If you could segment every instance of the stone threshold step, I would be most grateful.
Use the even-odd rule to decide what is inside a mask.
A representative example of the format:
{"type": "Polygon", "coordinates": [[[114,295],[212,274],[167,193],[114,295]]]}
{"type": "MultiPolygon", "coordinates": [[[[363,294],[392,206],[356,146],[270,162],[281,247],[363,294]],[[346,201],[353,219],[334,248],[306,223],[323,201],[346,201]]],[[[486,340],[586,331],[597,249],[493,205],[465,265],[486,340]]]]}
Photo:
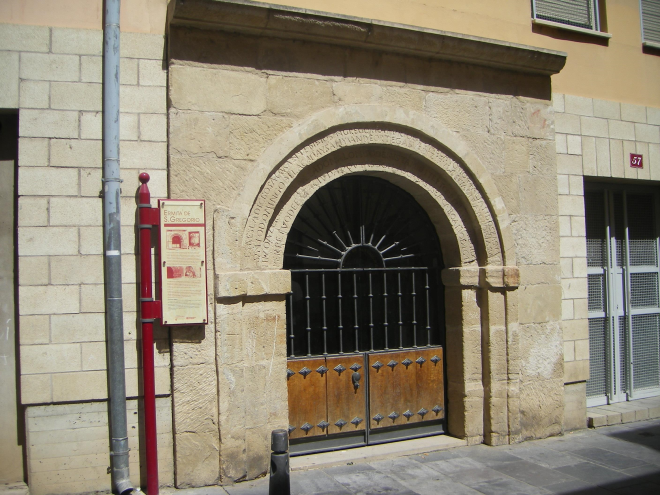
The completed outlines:
{"type": "Polygon", "coordinates": [[[587,408],[587,423],[588,427],[593,428],[617,424],[629,423],[651,419],[660,418],[660,396],[659,396],[606,405],[598,406],[587,408]]]}
{"type": "Polygon", "coordinates": [[[435,436],[376,445],[345,449],[329,452],[291,457],[290,462],[291,471],[305,470],[343,465],[350,463],[370,462],[394,457],[418,454],[466,446],[468,441],[445,435],[435,436]]]}
{"type": "Polygon", "coordinates": [[[22,482],[18,482],[16,483],[0,483],[0,494],[5,495],[28,495],[29,493],[28,488],[26,484],[22,482]]]}

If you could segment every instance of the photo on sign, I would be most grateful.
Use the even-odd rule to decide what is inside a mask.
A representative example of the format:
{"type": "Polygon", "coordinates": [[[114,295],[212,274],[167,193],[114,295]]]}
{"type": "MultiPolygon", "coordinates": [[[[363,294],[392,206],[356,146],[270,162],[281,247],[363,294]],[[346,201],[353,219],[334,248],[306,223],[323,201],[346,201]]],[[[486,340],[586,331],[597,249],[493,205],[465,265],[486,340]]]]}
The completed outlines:
{"type": "Polygon", "coordinates": [[[197,268],[189,265],[187,266],[167,266],[167,279],[188,278],[201,278],[201,267],[197,268]]]}
{"type": "Polygon", "coordinates": [[[196,248],[200,248],[200,241],[201,237],[199,231],[193,231],[188,233],[189,239],[189,248],[191,249],[196,248]]]}
{"type": "Polygon", "coordinates": [[[166,234],[167,240],[167,249],[189,249],[189,238],[187,230],[167,230],[166,234]]]}

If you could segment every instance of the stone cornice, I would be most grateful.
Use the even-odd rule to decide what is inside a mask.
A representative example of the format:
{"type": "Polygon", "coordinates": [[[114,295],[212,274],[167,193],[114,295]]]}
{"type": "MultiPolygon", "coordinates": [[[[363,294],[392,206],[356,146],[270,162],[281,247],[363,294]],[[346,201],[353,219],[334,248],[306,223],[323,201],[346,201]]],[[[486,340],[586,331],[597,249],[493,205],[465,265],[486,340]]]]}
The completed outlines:
{"type": "Polygon", "coordinates": [[[565,66],[567,53],[484,38],[419,27],[277,5],[246,0],[172,0],[169,5],[168,26],[185,26],[219,30],[254,35],[319,42],[458,62],[520,72],[551,76],[557,73],[565,66]]]}

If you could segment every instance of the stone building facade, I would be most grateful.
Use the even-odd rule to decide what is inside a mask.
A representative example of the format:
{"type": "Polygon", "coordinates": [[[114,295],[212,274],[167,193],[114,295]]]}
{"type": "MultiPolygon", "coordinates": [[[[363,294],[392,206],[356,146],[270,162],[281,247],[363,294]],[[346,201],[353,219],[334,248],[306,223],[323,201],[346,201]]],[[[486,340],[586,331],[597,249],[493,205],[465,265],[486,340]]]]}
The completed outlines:
{"type": "MultiPolygon", "coordinates": [[[[313,195],[338,178],[365,177],[386,180],[413,199],[427,214],[442,252],[442,297],[432,303],[443,308],[442,329],[444,419],[440,431],[473,444],[499,445],[554,435],[585,427],[590,367],[590,318],[596,318],[590,300],[585,185],[604,179],[628,188],[642,183],[653,191],[660,179],[660,102],[657,95],[628,102],[590,96],[575,85],[575,94],[555,91],[554,81],[574,55],[557,49],[533,47],[487,31],[478,36],[248,1],[188,0],[134,2],[128,8],[148,3],[154,32],[122,32],[121,46],[122,253],[126,366],[132,482],[145,485],[142,460],[136,224],[138,172],[149,172],[153,206],[159,198],[206,200],[209,325],[157,328],[155,350],[160,482],[179,487],[231,484],[267,474],[271,430],[291,427],[288,379],[292,276],[285,263],[285,247],[293,223],[313,195]],[[629,168],[629,153],[643,155],[643,169],[629,168]]],[[[2,479],[28,482],[32,494],[91,492],[110,488],[101,221],[101,30],[7,21],[0,25],[0,108],[12,111],[3,115],[3,130],[15,125],[17,146],[3,146],[1,160],[16,171],[17,400],[13,408],[25,464],[2,479]]],[[[644,54],[649,74],[660,74],[657,54],[644,54]]]]}

